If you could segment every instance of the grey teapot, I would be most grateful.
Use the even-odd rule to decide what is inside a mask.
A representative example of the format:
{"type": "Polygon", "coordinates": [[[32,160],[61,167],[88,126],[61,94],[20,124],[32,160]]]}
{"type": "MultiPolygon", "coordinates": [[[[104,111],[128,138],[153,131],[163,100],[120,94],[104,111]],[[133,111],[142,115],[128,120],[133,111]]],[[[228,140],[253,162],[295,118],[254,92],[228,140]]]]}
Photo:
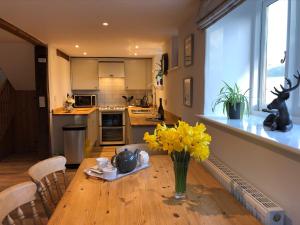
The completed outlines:
{"type": "Polygon", "coordinates": [[[135,150],[135,152],[128,151],[128,149],[125,149],[125,150],[112,157],[111,162],[113,166],[117,168],[119,173],[127,173],[133,171],[136,167],[138,163],[139,159],[139,154],[140,150],[138,149],[135,150]]]}

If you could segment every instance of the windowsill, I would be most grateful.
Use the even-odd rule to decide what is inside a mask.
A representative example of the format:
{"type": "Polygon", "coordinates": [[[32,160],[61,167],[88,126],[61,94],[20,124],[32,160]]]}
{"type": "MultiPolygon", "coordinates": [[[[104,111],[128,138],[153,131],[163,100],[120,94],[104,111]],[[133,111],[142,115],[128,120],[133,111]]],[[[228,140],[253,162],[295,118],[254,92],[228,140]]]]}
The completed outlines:
{"type": "Polygon", "coordinates": [[[250,141],[268,148],[272,150],[280,150],[276,151],[290,157],[294,157],[296,153],[300,161],[300,125],[294,124],[292,130],[287,132],[273,131],[265,130],[263,123],[264,118],[262,117],[252,115],[241,120],[232,120],[225,117],[216,116],[210,115],[195,115],[198,117],[205,123],[212,126],[216,128],[220,128],[225,129],[231,133],[239,136],[250,141]]]}

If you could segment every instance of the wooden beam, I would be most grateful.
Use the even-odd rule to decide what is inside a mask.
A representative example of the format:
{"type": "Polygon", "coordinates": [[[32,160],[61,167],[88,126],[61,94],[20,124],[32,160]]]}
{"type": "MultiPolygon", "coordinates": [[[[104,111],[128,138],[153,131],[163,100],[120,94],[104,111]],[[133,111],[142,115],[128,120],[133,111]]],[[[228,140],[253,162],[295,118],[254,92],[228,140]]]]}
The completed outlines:
{"type": "Polygon", "coordinates": [[[62,51],[58,49],[56,51],[57,56],[61,57],[67,60],[68,61],[70,61],[70,56],[68,55],[62,51]]]}
{"type": "Polygon", "coordinates": [[[0,19],[0,27],[8,32],[13,34],[23,39],[24,40],[29,42],[33,44],[34,45],[46,46],[46,44],[19,28],[10,23],[5,20],[1,18],[0,19]]]}

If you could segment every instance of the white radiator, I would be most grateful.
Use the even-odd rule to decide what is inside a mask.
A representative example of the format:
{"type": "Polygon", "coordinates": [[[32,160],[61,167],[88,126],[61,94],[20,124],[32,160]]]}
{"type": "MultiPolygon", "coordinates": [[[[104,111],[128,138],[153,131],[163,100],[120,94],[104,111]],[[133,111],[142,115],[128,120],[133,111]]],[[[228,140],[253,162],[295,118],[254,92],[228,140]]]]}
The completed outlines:
{"type": "Polygon", "coordinates": [[[225,165],[219,160],[215,156],[211,155],[209,159],[203,162],[204,167],[208,169],[212,174],[229,192],[233,194],[236,199],[241,202],[244,207],[255,217],[265,225],[284,225],[284,211],[279,205],[275,203],[252,185],[243,179],[225,165]]]}

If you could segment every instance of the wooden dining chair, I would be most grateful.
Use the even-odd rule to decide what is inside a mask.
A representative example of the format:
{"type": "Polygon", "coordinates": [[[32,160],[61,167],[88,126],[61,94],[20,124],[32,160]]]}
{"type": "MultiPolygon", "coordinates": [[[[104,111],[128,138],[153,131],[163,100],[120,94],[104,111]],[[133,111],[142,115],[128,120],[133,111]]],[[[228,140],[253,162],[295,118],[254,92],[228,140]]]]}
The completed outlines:
{"type": "Polygon", "coordinates": [[[65,166],[66,162],[66,158],[62,156],[57,156],[41,161],[34,165],[29,169],[28,173],[32,180],[37,186],[37,190],[40,196],[47,215],[49,217],[50,217],[56,206],[63,194],[66,189],[67,185],[67,181],[65,173],[66,168],[65,166]],[[60,174],[63,176],[58,176],[60,174]]]}
{"type": "Polygon", "coordinates": [[[116,147],[116,154],[118,154],[120,152],[124,151],[126,149],[133,152],[137,149],[142,150],[148,152],[149,155],[163,155],[168,153],[164,151],[155,151],[148,148],[150,147],[146,146],[148,145],[144,143],[140,143],[138,144],[131,144],[118,147],[116,147]]]}
{"type": "Polygon", "coordinates": [[[24,182],[10,187],[0,192],[0,225],[6,224],[13,225],[20,224],[24,225],[31,224],[38,225],[43,224],[41,219],[38,214],[35,202],[36,198],[37,187],[35,183],[28,181],[29,182],[24,182]],[[25,205],[30,205],[33,217],[25,217],[25,214],[21,207],[25,207],[25,205]]]}

